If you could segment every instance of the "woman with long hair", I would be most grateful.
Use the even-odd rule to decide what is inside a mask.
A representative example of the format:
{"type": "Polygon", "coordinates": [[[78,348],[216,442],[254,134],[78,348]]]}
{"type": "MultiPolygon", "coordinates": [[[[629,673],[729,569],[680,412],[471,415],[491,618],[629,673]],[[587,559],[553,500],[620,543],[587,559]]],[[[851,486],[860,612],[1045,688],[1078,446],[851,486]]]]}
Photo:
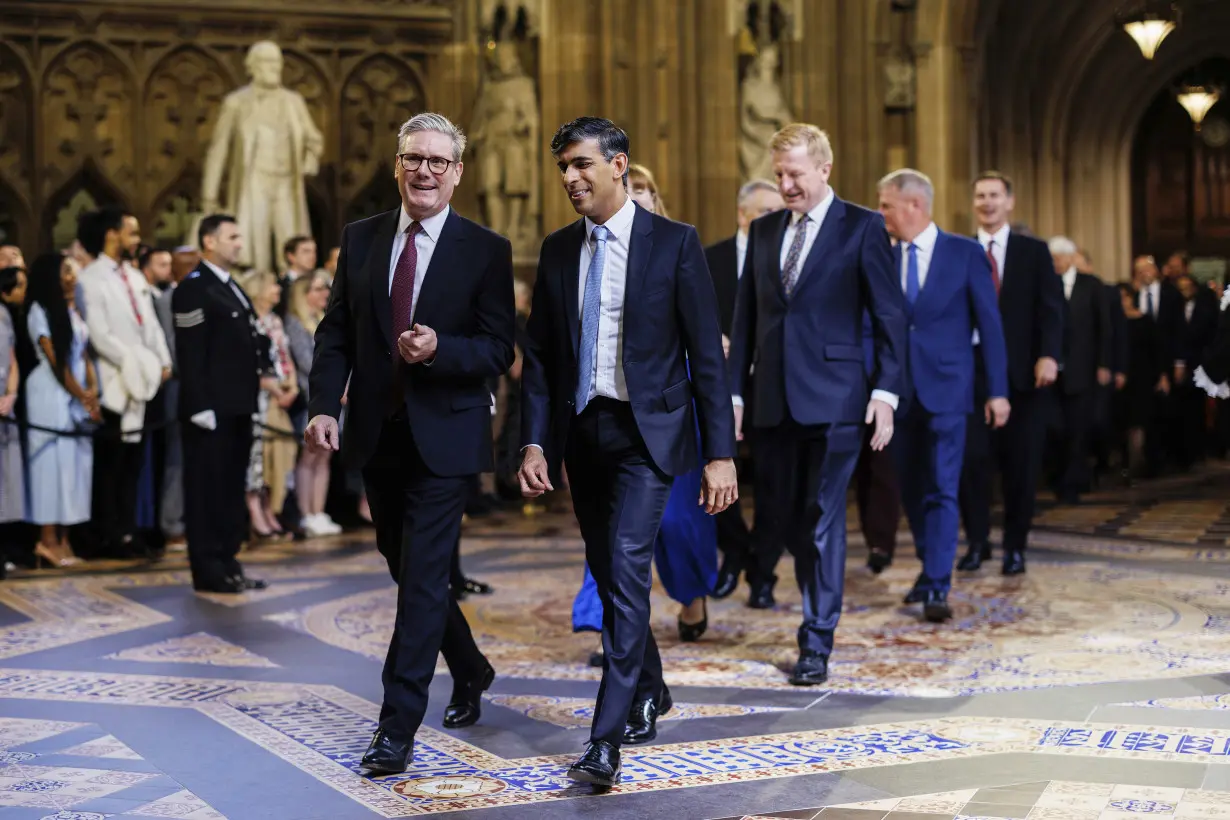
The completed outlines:
{"type": "MultiPolygon", "coordinates": [[[[716,522],[697,505],[704,463],[698,463],[693,471],[675,478],[655,543],[654,561],[660,578],[669,596],[682,606],[677,623],[680,641],[697,642],[707,629],[707,597],[713,589],[718,574],[716,522]]],[[[602,603],[598,598],[596,584],[587,565],[582,587],[573,603],[573,631],[601,631],[602,603]]],[[[630,198],[645,210],[666,217],[666,211],[653,175],[648,168],[634,163],[628,167],[628,183],[630,198]]],[[[596,653],[591,660],[591,665],[599,665],[600,654],[596,653]]]]}
{"type": "Polygon", "coordinates": [[[59,566],[70,566],[78,562],[67,541],[67,527],[90,520],[93,458],[92,432],[89,423],[101,421],[97,375],[87,355],[89,340],[88,329],[75,304],[78,264],[56,252],[37,257],[29,273],[28,294],[30,305],[27,318],[28,332],[35,345],[38,363],[27,380],[27,416],[32,428],[29,432],[29,520],[42,528],[35,554],[38,559],[59,566]],[[51,431],[74,431],[77,435],[64,435],[51,431]]]}
{"type": "MultiPolygon", "coordinates": [[[[288,311],[285,323],[285,333],[301,390],[306,388],[312,364],[315,330],[327,307],[331,289],[330,278],[326,272],[319,271],[309,277],[302,277],[291,283],[288,311]]],[[[310,536],[320,536],[340,533],[342,528],[327,515],[325,507],[330,481],[330,454],[326,450],[318,453],[304,446],[300,451],[295,473],[295,492],[304,531],[310,536]]],[[[295,431],[301,435],[307,421],[305,408],[301,418],[293,419],[295,431]]]]}
{"type": "Polygon", "coordinates": [[[262,389],[258,399],[258,425],[254,433],[254,443],[248,481],[248,505],[253,534],[261,538],[285,537],[285,532],[280,525],[275,511],[281,510],[286,497],[289,476],[293,470],[298,446],[296,440],[277,431],[293,432],[288,410],[298,395],[298,380],[281,320],[274,310],[281,298],[281,288],[275,275],[265,271],[252,271],[240,278],[240,284],[247,295],[257,316],[257,327],[270,341],[271,360],[261,382],[262,389]]]}
{"type": "Polygon", "coordinates": [[[3,393],[0,397],[0,448],[0,523],[25,520],[25,480],[20,429],[17,425],[19,388],[21,384],[21,369],[17,351],[18,345],[17,320],[24,302],[27,288],[26,271],[20,267],[11,267],[0,270],[0,300],[6,309],[0,310],[0,389],[3,393]]]}

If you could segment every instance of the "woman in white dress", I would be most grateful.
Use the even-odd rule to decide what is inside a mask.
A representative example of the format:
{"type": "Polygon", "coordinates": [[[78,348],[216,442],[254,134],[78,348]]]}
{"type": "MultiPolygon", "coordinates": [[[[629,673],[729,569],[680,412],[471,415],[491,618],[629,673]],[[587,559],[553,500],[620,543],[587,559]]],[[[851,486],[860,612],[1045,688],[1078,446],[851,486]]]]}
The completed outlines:
{"type": "Polygon", "coordinates": [[[88,329],[75,304],[78,264],[57,253],[40,255],[29,272],[28,332],[35,346],[38,362],[26,382],[27,416],[32,428],[29,433],[30,522],[41,526],[40,540],[35,550],[37,558],[57,566],[69,566],[78,562],[67,541],[67,527],[90,520],[93,453],[90,422],[101,421],[97,379],[93,364],[88,357],[88,329]],[[65,436],[33,427],[86,433],[78,436],[65,436]]]}

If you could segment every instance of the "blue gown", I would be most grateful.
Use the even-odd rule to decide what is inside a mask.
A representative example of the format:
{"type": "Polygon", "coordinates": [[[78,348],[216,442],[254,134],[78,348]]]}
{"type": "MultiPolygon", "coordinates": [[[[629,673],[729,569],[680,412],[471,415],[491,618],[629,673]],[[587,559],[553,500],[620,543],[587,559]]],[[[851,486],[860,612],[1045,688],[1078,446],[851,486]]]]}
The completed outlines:
{"type": "MultiPolygon", "coordinates": [[[[675,479],[655,541],[654,558],[659,577],[671,599],[685,605],[700,597],[708,596],[715,585],[718,569],[716,522],[698,503],[703,471],[703,460],[695,469],[675,479]]],[[[590,631],[602,632],[603,605],[598,593],[596,584],[586,564],[581,588],[574,600],[572,618],[574,632],[590,631]]]]}

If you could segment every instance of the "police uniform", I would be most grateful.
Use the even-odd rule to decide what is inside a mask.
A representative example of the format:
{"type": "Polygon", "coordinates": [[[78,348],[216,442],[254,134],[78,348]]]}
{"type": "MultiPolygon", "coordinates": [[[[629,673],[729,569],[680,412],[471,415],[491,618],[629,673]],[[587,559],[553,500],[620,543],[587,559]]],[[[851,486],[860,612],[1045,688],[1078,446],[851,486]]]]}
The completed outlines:
{"type": "Polygon", "coordinates": [[[236,592],[264,585],[247,579],[236,557],[247,532],[245,488],[260,381],[269,358],[269,339],[258,330],[252,306],[233,278],[204,261],[175,288],[172,303],[180,384],[178,415],[182,423],[184,478],[184,521],[194,588],[201,591],[236,592]]]}

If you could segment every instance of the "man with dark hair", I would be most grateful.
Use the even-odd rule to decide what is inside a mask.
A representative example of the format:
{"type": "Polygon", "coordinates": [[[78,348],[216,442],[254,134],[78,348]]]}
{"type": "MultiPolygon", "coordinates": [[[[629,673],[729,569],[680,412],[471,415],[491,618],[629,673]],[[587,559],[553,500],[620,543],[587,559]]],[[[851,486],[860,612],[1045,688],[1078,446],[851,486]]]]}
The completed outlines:
{"type": "Polygon", "coordinates": [[[567,773],[571,779],[605,789],[621,782],[620,745],[651,742],[656,736],[656,719],[673,706],[650,627],[651,562],[655,540],[675,476],[692,471],[705,459],[700,498],[711,515],[728,508],[737,496],[734,425],[714,289],[696,230],[636,207],[625,188],[630,153],[627,135],[610,120],[584,116],[560,127],[550,143],[566,193],[581,219],[545,238],[540,255],[522,367],[522,464],[519,474],[523,494],[533,498],[551,490],[566,462],[574,506],[586,548],[586,558],[602,600],[605,665],[587,750],[567,773]]]}
{"type": "Polygon", "coordinates": [[[178,415],[181,422],[184,463],[185,524],[194,590],[232,594],[265,587],[265,582],[247,578],[236,557],[247,532],[245,485],[253,434],[252,415],[256,412],[260,375],[269,355],[268,339],[258,332],[252,305],[231,276],[244,244],[233,216],[216,214],[204,217],[198,231],[203,260],[173,291],[172,302],[180,386],[178,415]]]}
{"type": "Polygon", "coordinates": [[[139,257],[138,265],[149,286],[149,298],[155,315],[166,339],[172,365],[172,376],[163,386],[147,414],[147,427],[155,427],[153,455],[157,524],[167,548],[182,549],[184,532],[183,515],[183,462],[181,432],[177,416],[179,385],[174,343],[175,334],[171,301],[175,287],[173,254],[170,250],[146,247],[139,257]]]}
{"type": "Polygon", "coordinates": [[[310,236],[298,235],[288,240],[283,247],[283,262],[285,266],[285,273],[278,279],[282,290],[279,302],[275,309],[279,315],[284,318],[288,309],[291,286],[297,280],[314,272],[317,262],[317,244],[310,236]]]}
{"type": "Polygon", "coordinates": [[[136,542],[136,505],[142,460],[146,405],[171,374],[171,360],[164,335],[146,295],[147,284],[132,267],[141,243],[138,219],[119,207],[107,207],[89,214],[79,222],[79,239],[84,250],[95,258],[79,275],[79,287],[86,309],[84,315],[97,361],[102,423],[95,438],[92,518],[97,532],[99,553],[117,558],[144,553],[144,547],[136,542]]]}
{"type": "MultiPolygon", "coordinates": [[[[993,471],[997,466],[1002,474],[1004,510],[1003,547],[1003,574],[1013,575],[1025,572],[1024,554],[1032,521],[1045,432],[1045,410],[1042,391],[1058,379],[1058,362],[1062,355],[1065,306],[1063,283],[1055,273],[1047,244],[1019,233],[1009,222],[1015,203],[1012,180],[997,170],[981,173],[973,184],[973,207],[979,226],[977,237],[987,255],[996,288],[1008,358],[1010,417],[1003,429],[993,432],[980,410],[969,417],[959,499],[969,550],[957,567],[963,571],[976,571],[990,556],[990,512],[993,471]]],[[[988,379],[980,357],[975,358],[975,408],[981,408],[988,398],[988,379]]]]}

